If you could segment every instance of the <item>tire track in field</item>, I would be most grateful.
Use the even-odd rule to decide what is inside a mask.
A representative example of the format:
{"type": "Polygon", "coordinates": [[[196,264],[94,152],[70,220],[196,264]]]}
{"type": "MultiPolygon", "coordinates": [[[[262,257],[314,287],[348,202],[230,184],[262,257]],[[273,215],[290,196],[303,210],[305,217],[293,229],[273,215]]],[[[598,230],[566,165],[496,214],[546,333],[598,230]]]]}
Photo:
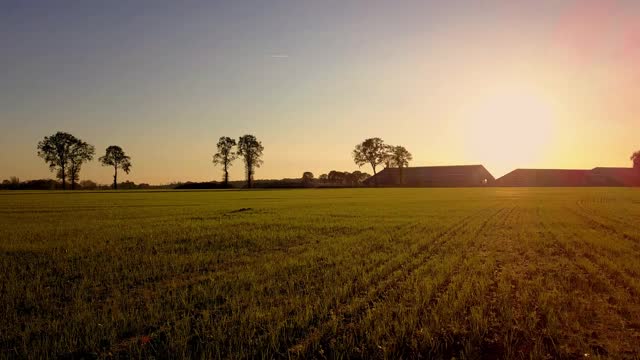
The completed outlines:
{"type": "MultiPolygon", "coordinates": [[[[506,246],[503,242],[511,243],[511,237],[502,238],[498,248],[492,248],[488,245],[496,246],[496,234],[484,234],[485,238],[481,240],[479,248],[480,256],[483,265],[486,261],[486,257],[491,256],[494,260],[494,264],[492,268],[488,287],[479,295],[488,306],[483,308],[487,313],[487,326],[482,336],[480,333],[481,339],[474,339],[470,338],[473,343],[468,344],[480,351],[483,358],[502,358],[504,355],[504,349],[497,345],[500,338],[498,330],[501,328],[497,321],[497,316],[498,312],[496,304],[498,299],[497,295],[499,279],[502,275],[504,265],[508,260],[496,255],[504,252],[506,246]]],[[[518,205],[511,207],[492,227],[492,229],[504,229],[512,222],[514,217],[518,214],[518,205]]],[[[446,358],[456,358],[464,349],[465,345],[461,343],[453,343],[451,344],[446,344],[440,350],[446,354],[446,358]]],[[[473,306],[467,305],[464,310],[464,319],[471,319],[473,306]]],[[[466,331],[482,331],[483,329],[470,327],[466,331]]],[[[487,224],[486,221],[481,231],[479,235],[484,233],[487,224]]],[[[430,310],[437,305],[433,304],[430,310]]]]}
{"type": "MultiPolygon", "coordinates": [[[[429,256],[426,256],[403,262],[393,267],[386,276],[369,285],[369,287],[361,290],[360,294],[350,303],[347,298],[330,312],[331,316],[314,325],[309,335],[297,342],[299,343],[288,350],[295,353],[296,348],[307,348],[304,345],[318,337],[323,330],[331,321],[331,317],[348,315],[350,304],[357,303],[356,310],[364,311],[375,304],[375,299],[383,297],[386,292],[410,271],[421,265],[429,256]],[[399,274],[395,275],[399,270],[404,270],[399,274]],[[407,264],[413,265],[407,269],[407,264]]],[[[454,224],[437,235],[428,242],[423,243],[418,249],[418,253],[423,252],[429,248],[430,250],[435,247],[435,242],[444,238],[450,235],[455,235],[457,231],[463,228],[473,219],[486,209],[484,209],[464,218],[459,222],[454,224]]],[[[411,259],[411,256],[398,255],[397,257],[408,257],[411,259]]]]}
{"type": "MultiPolygon", "coordinates": [[[[454,270],[447,274],[444,280],[440,283],[436,285],[436,288],[427,301],[427,306],[419,307],[417,318],[428,320],[428,315],[432,313],[441,303],[447,297],[444,295],[450,292],[456,293],[459,289],[461,284],[459,277],[465,275],[460,273],[463,267],[459,266],[465,262],[469,253],[478,253],[483,264],[486,256],[488,240],[490,234],[485,233],[491,223],[491,229],[504,227],[509,222],[513,215],[517,207],[511,207],[510,209],[502,208],[494,214],[486,218],[480,226],[475,232],[475,237],[467,244],[465,244],[463,254],[459,257],[457,262],[450,267],[454,270]],[[499,220],[492,224],[494,218],[499,216],[499,220]],[[483,239],[479,238],[484,235],[483,239]]],[[[440,336],[438,345],[432,348],[427,348],[411,349],[406,346],[400,345],[404,352],[399,352],[404,356],[412,357],[416,355],[420,356],[424,355],[428,358],[433,356],[447,358],[456,358],[463,350],[463,340],[458,334],[452,337],[443,332],[440,336]]],[[[470,319],[473,307],[468,301],[461,310],[464,319],[470,319]]],[[[501,261],[497,260],[492,272],[492,281],[494,281],[500,273],[502,269],[501,261]]],[[[467,267],[463,268],[467,271],[471,270],[467,267]]],[[[489,287],[485,293],[489,293],[490,289],[489,287]]],[[[473,297],[467,299],[473,302],[473,297]]],[[[470,326],[466,331],[472,331],[470,326]]]]}
{"type": "Polygon", "coordinates": [[[586,212],[581,212],[570,207],[565,207],[566,211],[567,210],[591,226],[592,229],[596,230],[602,230],[599,232],[609,235],[611,234],[619,238],[630,242],[632,247],[634,251],[640,252],[640,238],[633,236],[619,230],[614,226],[612,226],[603,222],[595,216],[590,213],[586,212]]]}
{"type": "MultiPolygon", "coordinates": [[[[426,242],[418,249],[421,255],[396,266],[383,278],[370,285],[368,289],[363,289],[357,297],[348,303],[347,299],[331,310],[327,317],[315,324],[306,336],[298,340],[294,346],[289,347],[287,354],[295,356],[304,356],[307,352],[310,345],[315,341],[320,341],[333,326],[343,327],[353,319],[361,319],[368,310],[372,308],[378,303],[385,300],[392,290],[405,282],[419,269],[436,254],[432,251],[445,244],[462,231],[474,220],[491,208],[496,206],[491,206],[469,216],[434,237],[432,241],[426,242]]],[[[485,219],[478,230],[479,233],[484,230],[489,221],[503,212],[505,208],[501,207],[485,219]]],[[[444,292],[451,282],[452,272],[439,287],[433,296],[437,296],[444,292]]]]}
{"type": "MultiPolygon", "coordinates": [[[[621,284],[619,280],[612,278],[609,274],[612,272],[619,272],[615,269],[612,269],[606,266],[600,264],[594,254],[586,252],[577,246],[573,245],[564,244],[556,234],[542,221],[539,222],[540,227],[544,230],[543,234],[548,234],[548,236],[553,242],[554,247],[567,259],[577,258],[581,258],[585,259],[596,268],[600,270],[598,273],[598,277],[607,280],[616,287],[627,288],[629,287],[625,284],[621,284]]],[[[571,262],[585,273],[590,273],[590,271],[583,266],[571,262]]],[[[577,235],[576,233],[572,231],[573,235],[577,235]]]]}
{"type": "MultiPolygon", "coordinates": [[[[610,275],[611,269],[600,264],[596,260],[592,254],[590,254],[575,246],[571,246],[571,248],[563,243],[555,233],[541,220],[540,225],[544,230],[543,234],[547,234],[549,238],[553,241],[554,246],[565,258],[570,259],[581,258],[587,261],[596,270],[594,271],[589,269],[583,265],[574,261],[567,261],[568,264],[580,270],[579,274],[582,275],[586,282],[590,284],[589,277],[593,277],[599,279],[608,288],[608,292],[599,291],[595,293],[602,303],[606,305],[610,314],[615,314],[616,320],[611,323],[625,324],[622,330],[624,335],[619,335],[620,338],[631,338],[640,339],[640,323],[632,323],[629,314],[632,313],[639,314],[640,308],[631,311],[628,303],[623,308],[617,304],[612,302],[611,294],[615,294],[622,289],[625,291],[623,295],[629,290],[629,287],[610,275]],[[629,330],[632,334],[628,334],[629,330]]],[[[606,323],[608,332],[611,332],[614,328],[606,323]]],[[[637,293],[630,298],[637,298],[637,293]]],[[[622,299],[614,299],[616,302],[622,299]]]]}
{"type": "Polygon", "coordinates": [[[593,203],[593,201],[590,202],[583,200],[576,201],[576,206],[586,214],[594,218],[598,218],[631,228],[635,230],[640,230],[640,227],[633,223],[630,223],[619,218],[605,215],[605,214],[599,212],[595,209],[585,205],[589,203],[593,203]]]}
{"type": "MultiPolygon", "coordinates": [[[[498,308],[498,296],[499,280],[502,276],[505,264],[511,260],[498,255],[505,253],[512,245],[513,239],[508,235],[501,240],[501,247],[490,252],[495,259],[495,264],[485,298],[488,304],[487,309],[487,328],[480,345],[480,350],[483,356],[491,358],[503,358],[505,354],[505,350],[500,342],[504,325],[499,323],[498,318],[500,312],[498,308]]],[[[502,219],[501,224],[497,225],[497,228],[502,229],[506,228],[507,224],[511,224],[519,213],[519,208],[516,204],[502,219]]],[[[482,245],[483,250],[487,250],[487,240],[482,245]]],[[[513,301],[514,304],[518,303],[513,301]]]]}
{"type": "MultiPolygon", "coordinates": [[[[638,275],[625,268],[621,269],[613,268],[608,265],[603,263],[600,259],[610,259],[613,254],[605,254],[606,250],[602,250],[593,245],[590,249],[590,252],[581,251],[582,256],[589,260],[593,264],[606,271],[614,276],[612,279],[620,278],[620,280],[615,280],[614,285],[622,287],[633,292],[635,296],[640,296],[640,291],[631,279],[635,279],[638,275]]],[[[588,223],[592,229],[600,233],[604,233],[597,229],[605,229],[604,234],[609,235],[613,234],[616,237],[631,241],[631,245],[634,250],[638,250],[640,246],[626,234],[618,232],[615,228],[600,222],[584,214],[575,211],[571,212],[580,219],[588,223]]],[[[572,232],[576,235],[580,235],[574,232],[572,232]]]]}
{"type": "MultiPolygon", "coordinates": [[[[276,257],[280,255],[295,256],[304,256],[305,253],[313,251],[308,246],[309,244],[316,245],[315,241],[306,241],[308,242],[296,243],[286,247],[273,248],[271,252],[263,251],[262,256],[268,258],[260,260],[253,258],[248,261],[238,261],[216,264],[196,271],[180,273],[154,282],[142,282],[140,285],[129,288],[128,292],[128,296],[135,299],[134,302],[143,303],[149,299],[155,298],[157,293],[193,286],[205,282],[214,280],[213,276],[224,276],[224,274],[233,273],[239,268],[244,268],[253,263],[273,262],[269,258],[276,257]],[[297,249],[297,251],[291,251],[291,249],[297,249]]],[[[155,334],[170,329],[166,326],[156,326],[154,333],[143,333],[118,340],[111,348],[111,353],[126,353],[126,349],[133,345],[139,343],[140,339],[147,337],[153,338],[155,334]]],[[[111,300],[108,295],[103,295],[105,304],[111,300]]],[[[414,227],[406,229],[407,234],[414,227]]],[[[374,266],[379,264],[381,261],[374,263],[374,266]]],[[[369,229],[365,229],[361,232],[364,232],[369,229]]]]}
{"type": "Polygon", "coordinates": [[[526,355],[543,358],[564,358],[552,336],[547,332],[544,318],[536,324],[536,330],[532,331],[522,327],[522,323],[526,322],[525,316],[533,309],[537,312],[537,306],[531,306],[520,298],[519,292],[527,289],[529,280],[540,271],[539,266],[544,264],[540,261],[541,254],[530,255],[528,251],[532,250],[528,244],[522,242],[520,238],[530,236],[527,232],[522,231],[531,217],[538,220],[533,230],[541,227],[543,231],[537,234],[543,234],[544,229],[541,218],[541,209],[538,205],[533,213],[527,208],[520,208],[516,204],[510,217],[503,222],[502,226],[513,225],[500,236],[500,243],[491,242],[494,248],[492,253],[495,258],[496,264],[491,279],[491,283],[485,297],[487,305],[487,330],[482,339],[479,347],[483,358],[499,359],[506,358],[522,358],[526,355]],[[511,308],[510,314],[506,316],[501,308],[511,308]],[[532,269],[531,263],[536,264],[532,269]]]}
{"type": "MultiPolygon", "coordinates": [[[[373,290],[374,294],[382,288],[390,288],[395,283],[409,265],[415,266],[419,265],[418,260],[403,260],[409,256],[401,254],[373,264],[366,268],[378,268],[383,267],[383,273],[382,277],[371,276],[372,282],[358,284],[357,288],[361,288],[359,298],[364,297],[373,290]],[[397,260],[402,260],[388,269],[384,269],[384,266],[397,260]],[[376,284],[372,289],[372,284],[376,284]]],[[[456,234],[459,229],[464,227],[469,222],[483,212],[495,206],[481,209],[471,215],[462,218],[462,221],[457,222],[429,238],[429,241],[420,245],[417,249],[412,250],[412,253],[418,254],[423,252],[428,248],[433,248],[435,240],[446,235],[456,234]]],[[[332,315],[335,315],[335,309],[344,309],[348,307],[351,297],[344,299],[326,315],[322,317],[318,317],[311,321],[311,327],[315,329],[320,324],[331,321],[332,315]]],[[[263,342],[270,334],[265,331],[263,332],[259,331],[255,336],[257,344],[263,342]]],[[[400,236],[404,233],[409,233],[416,232],[419,227],[416,223],[404,228],[400,236]]],[[[281,351],[276,350],[276,354],[283,357],[287,356],[287,349],[281,349],[281,351]]],[[[297,328],[296,331],[304,331],[310,327],[305,327],[304,329],[297,328]]],[[[286,344],[282,344],[278,346],[286,346],[286,344]]],[[[374,305],[371,302],[370,306],[374,305]]],[[[293,330],[286,330],[290,332],[293,330]]]]}
{"type": "MultiPolygon", "coordinates": [[[[273,261],[271,258],[276,258],[280,256],[303,256],[314,248],[320,246],[315,236],[311,240],[293,243],[287,246],[278,246],[256,250],[251,258],[206,265],[198,270],[169,274],[161,279],[155,281],[141,280],[126,289],[127,293],[134,296],[145,295],[149,298],[158,292],[173,289],[182,288],[195,285],[212,280],[212,275],[220,275],[228,273],[234,273],[236,269],[248,267],[253,263],[267,263],[273,261]]],[[[99,299],[108,300],[108,294],[105,294],[105,289],[101,289],[95,288],[94,291],[99,299]]],[[[369,227],[358,232],[361,233],[370,230],[369,227]]],[[[411,229],[403,229],[406,233],[411,232],[411,229]]],[[[321,237],[325,238],[328,236],[322,235],[321,237]]],[[[375,266],[380,263],[374,263],[375,266]]]]}
{"type": "MultiPolygon", "coordinates": [[[[545,223],[541,207],[537,206],[535,211],[536,227],[538,229],[537,235],[542,239],[550,240],[550,243],[544,245],[553,251],[550,255],[565,259],[568,266],[581,270],[577,273],[585,277],[588,271],[574,261],[570,260],[580,256],[574,249],[570,248],[562,242],[556,233],[545,223]]],[[[498,345],[498,349],[503,350],[506,357],[511,357],[518,353],[523,354],[530,353],[533,348],[535,340],[528,333],[521,329],[511,336],[516,336],[507,344],[498,345]]],[[[542,342],[542,347],[547,354],[553,358],[578,358],[574,349],[566,348],[564,351],[558,347],[559,340],[563,339],[554,339],[551,335],[545,332],[545,324],[538,324],[539,328],[540,334],[546,334],[540,339],[542,342]]],[[[511,269],[521,278],[528,279],[531,275],[545,269],[545,264],[539,260],[539,256],[546,256],[542,253],[534,258],[536,265],[533,273],[528,268],[528,267],[516,262],[511,269]]],[[[522,306],[512,290],[510,294],[510,303],[522,306]]],[[[514,284],[512,278],[511,283],[512,289],[515,289],[514,284]]]]}
{"type": "MultiPolygon", "coordinates": [[[[638,271],[632,271],[628,267],[619,268],[615,268],[603,263],[610,259],[619,257],[621,253],[626,251],[624,250],[616,250],[604,248],[596,244],[589,244],[585,241],[583,246],[579,246],[578,248],[589,245],[588,252],[580,252],[592,262],[600,264],[610,272],[625,278],[627,283],[631,279],[638,278],[638,271]]],[[[612,233],[608,231],[604,232],[598,231],[599,225],[590,224],[589,228],[599,234],[611,235],[612,233]]],[[[576,237],[581,235],[573,229],[569,229],[576,237]]],[[[640,248],[634,243],[629,244],[634,250],[640,248]]],[[[586,221],[580,214],[574,214],[581,220],[586,221]]]]}
{"type": "MultiPolygon", "coordinates": [[[[142,303],[145,298],[152,298],[156,293],[164,291],[196,285],[200,283],[212,280],[212,274],[218,274],[230,272],[237,268],[246,266],[246,262],[240,262],[231,264],[227,263],[220,264],[208,269],[187,273],[182,273],[157,282],[144,284],[136,288],[130,289],[128,293],[142,303]]],[[[462,228],[472,220],[494,206],[490,206],[479,210],[435,234],[430,240],[435,240],[455,233],[462,228]]],[[[395,265],[384,274],[381,280],[377,281],[387,287],[392,286],[394,278],[389,279],[395,273],[401,270],[409,264],[412,260],[408,260],[395,265]]],[[[154,335],[152,334],[141,334],[120,340],[113,347],[113,352],[115,353],[124,351],[130,344],[135,344],[137,340],[145,336],[154,335]]],[[[383,259],[372,264],[371,263],[369,268],[381,268],[402,256],[398,255],[392,258],[383,259]]],[[[396,232],[396,238],[415,231],[420,226],[414,223],[404,227],[400,233],[396,232]]],[[[300,255],[312,250],[295,243],[294,245],[284,250],[279,249],[278,253],[290,255],[289,248],[300,247],[300,255]]],[[[429,247],[433,247],[432,241],[424,243],[416,249],[416,253],[420,253],[429,247]]],[[[371,284],[363,284],[359,287],[364,289],[360,291],[360,294],[366,294],[371,284]]],[[[327,314],[326,319],[321,319],[320,322],[327,321],[331,314],[327,314]]],[[[345,299],[340,306],[347,306],[347,299],[345,299]]],[[[276,253],[272,252],[264,255],[271,256],[276,253]]],[[[269,334],[258,334],[257,337],[265,336],[269,334]]],[[[376,277],[372,275],[372,280],[376,277]]],[[[163,326],[158,328],[162,330],[163,326]]]]}

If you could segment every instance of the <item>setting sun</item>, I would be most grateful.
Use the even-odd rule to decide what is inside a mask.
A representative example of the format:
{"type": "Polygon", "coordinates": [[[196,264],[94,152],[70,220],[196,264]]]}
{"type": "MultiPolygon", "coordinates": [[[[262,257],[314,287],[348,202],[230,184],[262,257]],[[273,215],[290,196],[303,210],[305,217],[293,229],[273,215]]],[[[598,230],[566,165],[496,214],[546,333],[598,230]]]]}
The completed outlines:
{"type": "Polygon", "coordinates": [[[463,107],[462,120],[470,126],[464,133],[466,137],[467,151],[482,159],[486,159],[486,164],[502,173],[521,165],[525,166],[543,161],[551,143],[555,132],[554,125],[557,121],[558,113],[551,100],[541,89],[520,84],[496,85],[488,88],[476,97],[471,99],[468,105],[463,107]]]}
{"type": "Polygon", "coordinates": [[[88,1],[13,1],[0,4],[0,255],[0,359],[320,359],[640,359],[640,45],[640,0],[466,0],[88,1]]]}

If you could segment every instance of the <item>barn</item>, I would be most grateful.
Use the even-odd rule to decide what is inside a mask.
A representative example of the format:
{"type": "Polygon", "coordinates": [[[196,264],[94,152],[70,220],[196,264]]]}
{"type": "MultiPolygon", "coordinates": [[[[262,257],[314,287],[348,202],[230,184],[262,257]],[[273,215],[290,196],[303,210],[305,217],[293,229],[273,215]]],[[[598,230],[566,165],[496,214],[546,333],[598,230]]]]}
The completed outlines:
{"type": "Polygon", "coordinates": [[[591,181],[594,186],[640,186],[640,168],[627,168],[605,167],[597,167],[591,170],[591,181]]]}
{"type": "Polygon", "coordinates": [[[551,187],[603,186],[640,186],[640,170],[632,168],[619,168],[597,167],[590,170],[537,169],[517,169],[501,177],[495,181],[495,186],[500,186],[551,187]]]}
{"type": "Polygon", "coordinates": [[[474,187],[491,185],[495,179],[482,165],[458,165],[454,166],[437,166],[415,167],[407,167],[402,169],[402,181],[401,178],[401,173],[399,168],[385,168],[374,176],[364,181],[365,185],[374,186],[400,186],[423,187],[474,187]]]}
{"type": "Polygon", "coordinates": [[[515,186],[529,187],[544,186],[554,187],[571,186],[590,186],[590,170],[577,170],[555,169],[516,169],[496,180],[495,185],[508,187],[515,186]]]}

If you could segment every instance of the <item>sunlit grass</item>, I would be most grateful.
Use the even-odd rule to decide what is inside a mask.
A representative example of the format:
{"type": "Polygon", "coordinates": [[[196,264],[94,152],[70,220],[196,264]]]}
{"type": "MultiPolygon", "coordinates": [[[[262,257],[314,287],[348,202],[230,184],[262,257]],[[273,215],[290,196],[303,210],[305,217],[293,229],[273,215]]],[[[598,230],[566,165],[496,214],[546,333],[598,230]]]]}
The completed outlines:
{"type": "Polygon", "coordinates": [[[0,357],[46,358],[72,352],[94,352],[101,356],[115,355],[223,358],[289,357],[356,357],[519,358],[598,356],[617,358],[640,357],[640,206],[640,193],[630,189],[341,189],[335,190],[53,193],[0,193],[0,357]]]}

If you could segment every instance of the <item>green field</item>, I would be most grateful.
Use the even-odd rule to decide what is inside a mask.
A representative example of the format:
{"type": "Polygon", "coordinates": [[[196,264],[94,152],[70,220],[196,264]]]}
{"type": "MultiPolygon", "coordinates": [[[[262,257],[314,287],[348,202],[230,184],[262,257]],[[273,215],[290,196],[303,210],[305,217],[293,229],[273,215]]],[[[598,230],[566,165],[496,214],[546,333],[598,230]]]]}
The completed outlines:
{"type": "Polygon", "coordinates": [[[1,192],[0,201],[0,357],[44,358],[93,351],[101,357],[292,358],[300,357],[403,358],[577,358],[581,357],[640,358],[640,191],[636,189],[525,189],[488,188],[484,189],[371,189],[157,192],[1,192]]]}

